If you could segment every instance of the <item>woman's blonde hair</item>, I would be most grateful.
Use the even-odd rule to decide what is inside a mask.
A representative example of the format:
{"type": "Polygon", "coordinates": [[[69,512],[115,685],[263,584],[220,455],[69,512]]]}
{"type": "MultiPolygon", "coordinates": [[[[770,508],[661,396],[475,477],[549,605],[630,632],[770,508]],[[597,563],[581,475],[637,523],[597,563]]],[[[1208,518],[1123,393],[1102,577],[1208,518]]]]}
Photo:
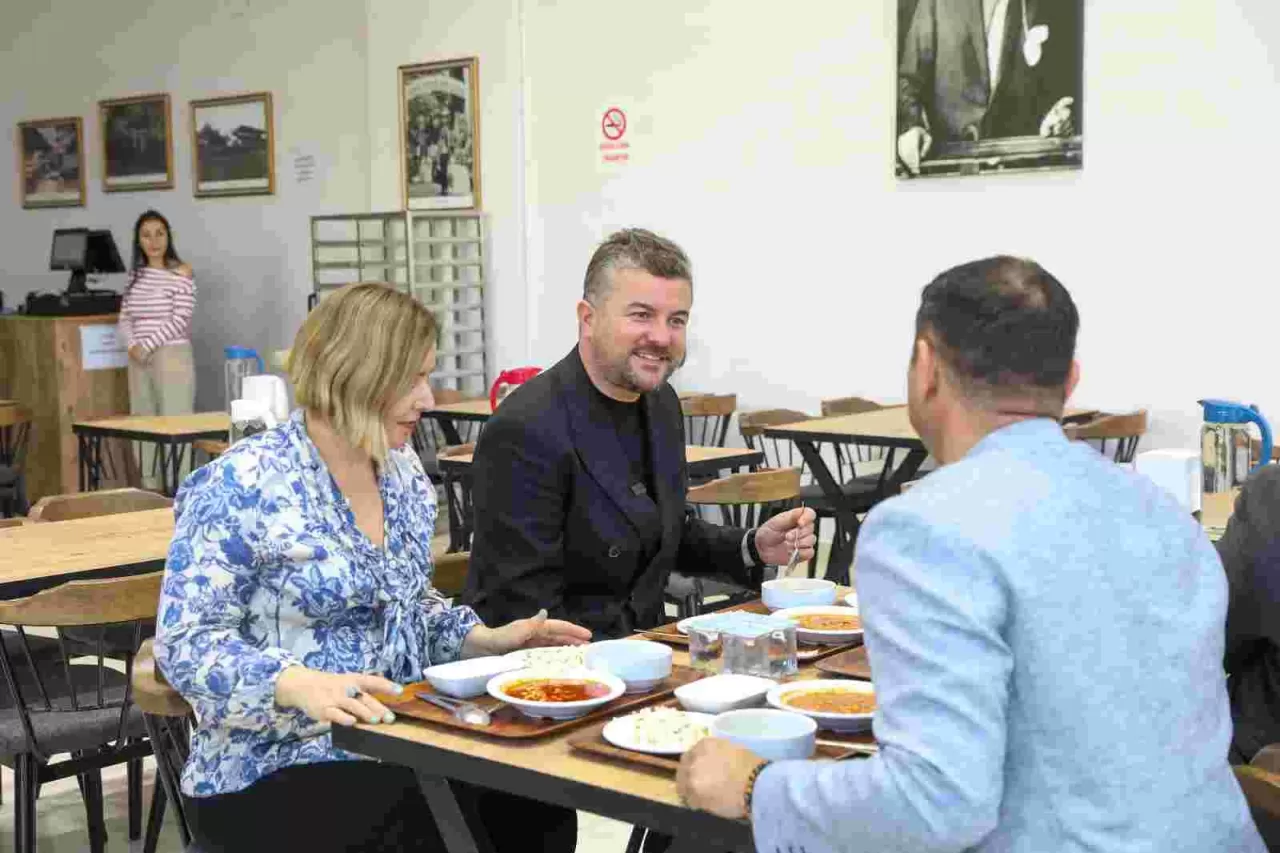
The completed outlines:
{"type": "Polygon", "coordinates": [[[382,283],[351,284],[322,299],[299,329],[286,363],[298,405],[322,415],[337,433],[354,446],[364,450],[380,465],[389,450],[383,417],[388,408],[411,389],[437,339],[437,324],[431,312],[410,296],[382,283]]]}

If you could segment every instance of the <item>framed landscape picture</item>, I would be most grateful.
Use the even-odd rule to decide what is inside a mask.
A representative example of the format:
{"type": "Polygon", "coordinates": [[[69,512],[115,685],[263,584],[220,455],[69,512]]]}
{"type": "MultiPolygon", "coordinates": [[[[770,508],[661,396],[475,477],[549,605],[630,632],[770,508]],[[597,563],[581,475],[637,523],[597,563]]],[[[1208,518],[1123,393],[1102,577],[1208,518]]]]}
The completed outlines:
{"type": "Polygon", "coordinates": [[[136,190],[168,189],[173,187],[172,144],[169,96],[163,93],[100,101],[99,112],[103,153],[103,188],[106,192],[136,190]]]}
{"type": "Polygon", "coordinates": [[[194,195],[200,197],[273,194],[275,181],[274,164],[272,99],[268,92],[190,101],[192,148],[194,155],[194,195]]]}
{"type": "Polygon", "coordinates": [[[399,67],[402,193],[405,209],[467,209],[480,208],[479,138],[477,82],[478,59],[463,59],[404,66],[399,67]]]}
{"type": "Polygon", "coordinates": [[[83,127],[80,117],[29,120],[18,124],[16,146],[18,154],[20,200],[24,208],[83,206],[85,202],[85,174],[83,150],[83,127]]]}

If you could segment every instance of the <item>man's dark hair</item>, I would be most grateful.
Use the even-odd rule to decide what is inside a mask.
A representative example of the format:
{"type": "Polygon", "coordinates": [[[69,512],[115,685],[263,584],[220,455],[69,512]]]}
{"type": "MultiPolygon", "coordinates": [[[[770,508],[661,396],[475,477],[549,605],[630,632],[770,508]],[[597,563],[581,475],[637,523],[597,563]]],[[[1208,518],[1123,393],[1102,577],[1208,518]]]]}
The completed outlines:
{"type": "Polygon", "coordinates": [[[987,401],[1012,396],[1041,395],[1064,388],[1072,365],[1079,322],[1077,308],[1064,286],[1043,268],[1029,260],[1000,256],[961,265],[942,273],[925,288],[916,321],[916,335],[930,338],[945,364],[962,384],[969,396],[987,401]]]}
{"type": "Polygon", "coordinates": [[[645,229],[632,228],[615,232],[597,247],[588,265],[584,281],[583,299],[596,304],[606,296],[611,286],[613,272],[620,269],[632,269],[641,270],[659,278],[688,280],[692,286],[691,265],[685,252],[673,242],[645,229]]]}

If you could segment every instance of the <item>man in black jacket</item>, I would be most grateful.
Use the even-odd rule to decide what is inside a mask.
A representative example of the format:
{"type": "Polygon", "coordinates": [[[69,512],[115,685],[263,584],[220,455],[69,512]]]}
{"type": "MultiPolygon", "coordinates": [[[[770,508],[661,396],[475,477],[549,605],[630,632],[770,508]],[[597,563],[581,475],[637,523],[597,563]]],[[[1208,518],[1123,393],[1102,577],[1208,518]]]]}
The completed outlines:
{"type": "Polygon", "coordinates": [[[686,328],[693,299],[689,261],[678,245],[638,228],[614,234],[597,249],[587,269],[583,299],[578,303],[579,343],[560,363],[516,389],[501,405],[483,431],[473,461],[474,537],[464,599],[490,624],[545,607],[553,618],[570,619],[591,629],[598,638],[617,637],[664,622],[663,591],[671,571],[720,574],[748,586],[758,585],[764,564],[785,564],[798,534],[802,560],[813,556],[813,511],[799,509],[780,514],[752,531],[713,525],[685,514],[687,476],[680,404],[667,379],[684,361],[686,328]]]}
{"type": "MultiPolygon", "coordinates": [[[[490,625],[546,607],[550,617],[568,619],[592,629],[596,639],[615,638],[664,622],[663,591],[671,571],[721,574],[755,587],[765,564],[786,564],[797,536],[802,561],[814,556],[814,511],[801,509],[780,514],[752,531],[717,526],[685,515],[687,479],[682,416],[677,396],[666,380],[684,362],[686,329],[692,301],[692,277],[688,259],[678,245],[649,232],[633,228],[613,234],[596,250],[587,268],[583,299],[578,303],[579,343],[562,361],[512,391],[485,426],[472,463],[474,526],[470,564],[463,599],[490,625]]],[[[520,849],[520,841],[535,837],[540,851],[572,851],[576,827],[575,812],[498,793],[477,791],[475,808],[499,851],[520,849]]],[[[669,839],[650,836],[645,850],[664,849],[669,839]]]]}
{"type": "Polygon", "coordinates": [[[1280,741],[1280,465],[1267,465],[1247,481],[1236,503],[1234,511],[1218,547],[1228,578],[1230,595],[1226,629],[1226,666],[1234,732],[1230,759],[1233,764],[1247,764],[1262,747],[1280,741]]]}

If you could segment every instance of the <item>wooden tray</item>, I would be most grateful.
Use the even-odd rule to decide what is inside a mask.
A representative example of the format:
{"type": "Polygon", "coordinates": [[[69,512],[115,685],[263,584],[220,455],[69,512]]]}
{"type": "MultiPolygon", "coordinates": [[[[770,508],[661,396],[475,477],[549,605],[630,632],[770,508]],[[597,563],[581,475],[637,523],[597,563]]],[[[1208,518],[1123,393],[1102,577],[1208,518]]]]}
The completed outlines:
{"type": "MultiPolygon", "coordinates": [[[[646,693],[626,694],[579,717],[569,720],[532,719],[510,705],[494,712],[490,726],[480,726],[456,720],[447,710],[415,697],[417,692],[437,693],[427,681],[406,685],[404,694],[399,698],[378,697],[384,704],[399,716],[405,716],[458,729],[500,738],[515,739],[543,737],[594,721],[632,711],[652,702],[669,696],[679,686],[699,679],[705,675],[689,667],[674,665],[670,676],[661,685],[646,693]]],[[[489,710],[501,703],[491,696],[485,695],[471,701],[489,710]]]]}
{"type": "MultiPolygon", "coordinates": [[[[860,637],[852,642],[835,645],[825,645],[797,642],[797,662],[806,663],[816,661],[849,649],[855,648],[863,644],[860,637]]],[[[645,637],[679,646],[689,646],[688,636],[680,632],[677,627],[678,622],[673,622],[637,632],[645,637]]],[[[713,612],[722,613],[740,611],[767,615],[770,611],[761,601],[757,600],[738,605],[731,606],[713,612]]],[[[844,587],[838,587],[838,593],[841,597],[850,590],[844,587]]]]}
{"type": "MultiPolygon", "coordinates": [[[[609,720],[605,720],[572,735],[566,741],[574,750],[625,762],[647,766],[674,774],[679,767],[679,756],[656,755],[618,747],[605,740],[602,733],[609,720]]],[[[870,731],[855,733],[839,733],[818,729],[818,739],[825,741],[840,741],[855,744],[871,744],[875,742],[870,731]]],[[[819,744],[813,756],[813,760],[839,760],[864,753],[828,744],[819,744]]],[[[680,707],[676,702],[663,702],[663,706],[680,707]]]]}
{"type": "Polygon", "coordinates": [[[826,658],[816,663],[815,668],[826,673],[841,676],[870,681],[872,677],[868,656],[865,646],[860,646],[826,658]]]}

